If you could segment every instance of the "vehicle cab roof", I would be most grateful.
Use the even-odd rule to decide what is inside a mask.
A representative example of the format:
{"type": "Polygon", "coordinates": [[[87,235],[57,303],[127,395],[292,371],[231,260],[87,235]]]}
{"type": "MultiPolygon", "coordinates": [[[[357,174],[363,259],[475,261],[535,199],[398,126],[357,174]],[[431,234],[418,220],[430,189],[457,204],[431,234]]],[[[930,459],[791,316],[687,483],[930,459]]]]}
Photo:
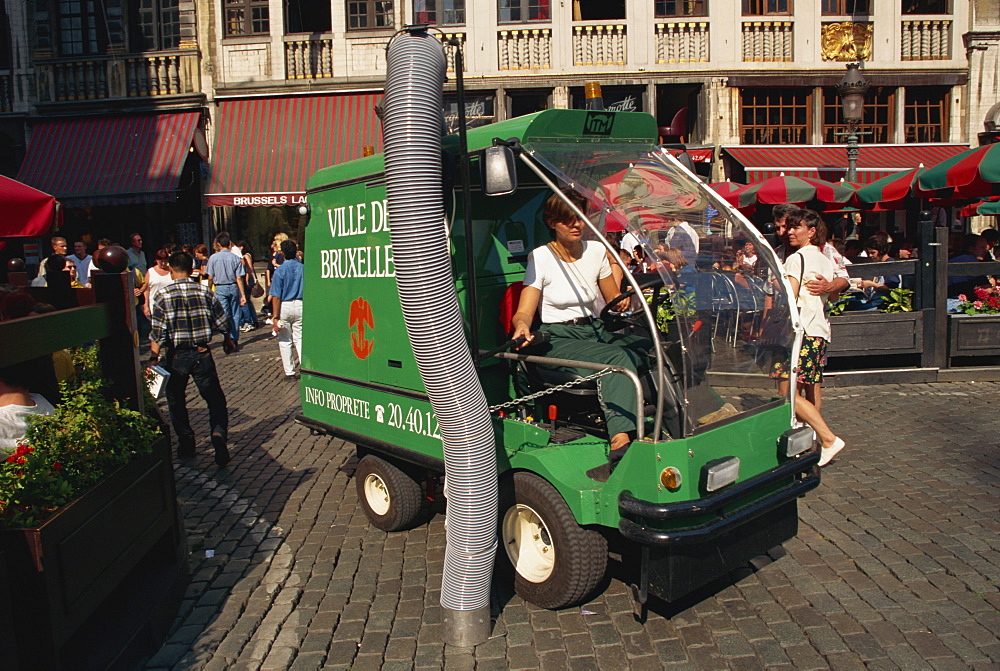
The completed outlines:
{"type": "MultiPolygon", "coordinates": [[[[493,145],[493,138],[507,140],[515,138],[525,145],[534,142],[617,143],[655,144],[658,140],[656,122],[652,116],[645,113],[558,109],[550,109],[504,121],[470,129],[467,133],[469,152],[476,152],[493,145]]],[[[383,154],[378,154],[321,169],[307,181],[307,192],[331,184],[379,173],[384,170],[383,154]]],[[[453,152],[458,152],[458,134],[452,134],[443,139],[444,148],[453,152]]]]}

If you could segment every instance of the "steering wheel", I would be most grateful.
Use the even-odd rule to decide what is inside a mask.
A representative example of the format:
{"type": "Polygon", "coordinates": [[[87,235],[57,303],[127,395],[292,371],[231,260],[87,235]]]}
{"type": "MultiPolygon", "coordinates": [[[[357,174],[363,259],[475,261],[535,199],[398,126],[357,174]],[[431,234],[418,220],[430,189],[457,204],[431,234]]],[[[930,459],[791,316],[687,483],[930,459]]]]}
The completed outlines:
{"type": "MultiPolygon", "coordinates": [[[[646,326],[645,322],[637,318],[644,313],[641,308],[636,310],[615,311],[614,307],[626,299],[630,299],[638,293],[636,287],[630,286],[627,290],[617,296],[607,303],[601,311],[599,317],[606,325],[609,330],[617,330],[621,327],[620,323],[631,324],[646,326]]],[[[655,277],[640,283],[638,288],[639,292],[652,287],[660,288],[664,286],[664,279],[658,273],[655,277]]]]}

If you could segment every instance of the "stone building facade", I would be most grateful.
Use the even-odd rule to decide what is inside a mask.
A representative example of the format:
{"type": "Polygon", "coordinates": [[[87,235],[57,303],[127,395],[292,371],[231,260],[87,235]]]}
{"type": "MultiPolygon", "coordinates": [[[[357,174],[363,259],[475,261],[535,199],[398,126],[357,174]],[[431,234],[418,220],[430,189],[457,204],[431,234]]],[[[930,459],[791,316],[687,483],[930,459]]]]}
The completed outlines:
{"type": "MultiPolygon", "coordinates": [[[[259,234],[278,227],[295,227],[293,207],[311,169],[361,155],[364,145],[381,145],[371,103],[383,86],[386,42],[404,24],[431,23],[449,43],[450,64],[459,48],[465,61],[466,111],[473,124],[488,123],[550,107],[582,107],[584,82],[599,81],[608,107],[649,112],[656,117],[663,142],[701,147],[706,178],[753,177],[766,167],[741,164],[739,147],[821,146],[841,143],[843,126],[836,88],[849,62],[860,62],[869,82],[863,142],[874,145],[967,145],[994,138],[1000,118],[1000,6],[993,0],[821,0],[817,2],[786,0],[491,0],[356,0],[317,2],[281,0],[39,0],[30,4],[4,0],[0,70],[0,172],[13,176],[31,174],[24,162],[46,159],[30,148],[59,121],[197,113],[193,129],[183,124],[177,140],[192,156],[177,158],[170,169],[178,171],[177,198],[192,201],[184,209],[164,204],[156,220],[170,227],[163,239],[203,239],[224,225],[259,234]],[[308,142],[323,124],[322,142],[308,142]]],[[[145,207],[134,216],[149,216],[140,193],[119,199],[74,192],[54,194],[82,207],[145,207]]],[[[457,111],[451,82],[445,95],[451,118],[457,111]]],[[[861,173],[873,179],[885,165],[861,173]]],[[[42,183],[69,188],[56,177],[42,183]]]]}

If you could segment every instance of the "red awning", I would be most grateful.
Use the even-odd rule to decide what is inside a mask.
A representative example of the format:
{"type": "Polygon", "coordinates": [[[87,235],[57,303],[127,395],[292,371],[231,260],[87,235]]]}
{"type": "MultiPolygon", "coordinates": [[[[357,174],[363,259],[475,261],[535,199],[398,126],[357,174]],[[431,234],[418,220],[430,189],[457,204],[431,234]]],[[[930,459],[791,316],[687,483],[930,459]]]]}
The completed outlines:
{"type": "Polygon", "coordinates": [[[369,93],[305,96],[280,98],[244,99],[220,102],[216,119],[216,138],[211,172],[206,190],[207,205],[230,206],[282,205],[304,202],[306,180],[320,168],[361,157],[364,145],[381,146],[381,128],[374,109],[382,93],[369,93]]]}
{"type": "Polygon", "coordinates": [[[38,122],[34,124],[25,159],[18,174],[18,180],[55,196],[65,206],[116,205],[174,201],[182,170],[200,117],[200,111],[136,116],[38,122]]]}
{"type": "MultiPolygon", "coordinates": [[[[722,151],[743,168],[745,177],[728,173],[727,177],[750,183],[781,175],[815,178],[836,182],[846,177],[846,145],[787,146],[743,145],[739,146],[724,146],[722,151]]],[[[861,183],[869,183],[893,173],[918,167],[921,163],[927,168],[968,149],[968,145],[954,144],[936,144],[870,145],[860,144],[859,149],[857,181],[861,183]]]]}

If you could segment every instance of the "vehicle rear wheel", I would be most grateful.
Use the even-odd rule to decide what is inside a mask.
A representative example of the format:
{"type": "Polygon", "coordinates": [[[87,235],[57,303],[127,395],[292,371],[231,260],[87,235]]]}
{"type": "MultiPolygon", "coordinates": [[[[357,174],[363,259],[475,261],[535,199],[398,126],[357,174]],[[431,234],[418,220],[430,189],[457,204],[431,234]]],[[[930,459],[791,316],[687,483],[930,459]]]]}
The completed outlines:
{"type": "Polygon", "coordinates": [[[581,528],[560,494],[551,484],[534,474],[519,471],[503,486],[500,513],[502,556],[498,559],[513,569],[515,591],[524,599],[542,608],[557,609],[579,602],[595,588],[606,572],[608,554],[607,541],[600,533],[581,528]]]}
{"type": "Polygon", "coordinates": [[[374,455],[366,455],[360,460],[355,475],[358,497],[366,514],[373,526],[386,531],[399,531],[414,526],[421,512],[423,500],[421,487],[414,479],[392,464],[374,455]]]}

